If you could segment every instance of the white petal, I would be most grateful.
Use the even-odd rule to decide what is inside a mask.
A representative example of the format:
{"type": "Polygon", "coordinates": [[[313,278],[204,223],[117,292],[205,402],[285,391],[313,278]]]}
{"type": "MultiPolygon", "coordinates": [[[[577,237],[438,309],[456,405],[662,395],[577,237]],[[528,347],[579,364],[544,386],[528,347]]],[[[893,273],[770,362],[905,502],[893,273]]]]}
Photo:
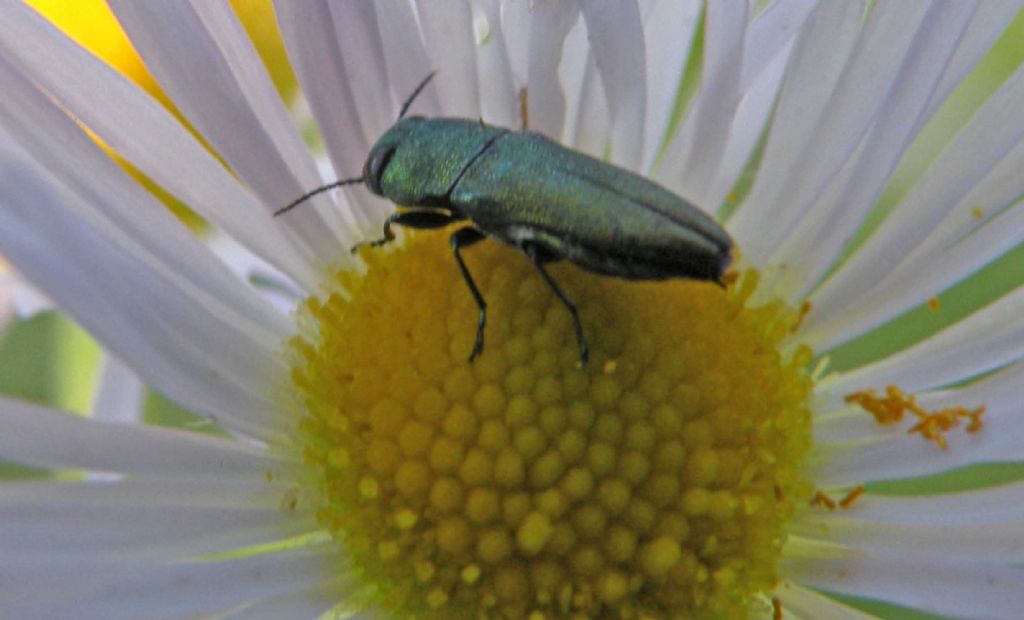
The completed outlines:
{"type": "Polygon", "coordinates": [[[568,112],[565,130],[567,137],[565,142],[573,148],[597,158],[604,158],[607,152],[610,131],[610,113],[594,57],[590,48],[586,30],[581,20],[566,36],[563,66],[558,73],[568,93],[566,103],[568,112]]]}
{"type": "Polygon", "coordinates": [[[563,49],[567,35],[579,19],[579,8],[577,3],[546,0],[533,5],[529,14],[529,32],[527,66],[527,95],[530,128],[556,139],[563,137],[566,124],[567,110],[566,97],[561,88],[559,67],[563,60],[563,49]]]}
{"type": "Polygon", "coordinates": [[[869,365],[842,374],[830,381],[827,387],[828,405],[836,406],[845,394],[868,388],[880,388],[894,383],[906,392],[916,392],[939,387],[970,378],[1012,362],[1024,356],[1024,287],[1010,293],[939,332],[908,348],[869,365]]]}
{"type": "Polygon", "coordinates": [[[857,335],[848,331],[840,331],[836,326],[848,320],[847,306],[878,283],[880,274],[887,273],[931,234],[935,227],[1024,140],[1024,67],[1020,67],[978,111],[937,159],[895,210],[849,261],[815,293],[813,300],[817,312],[808,315],[804,336],[825,349],[857,335]]]}
{"type": "Polygon", "coordinates": [[[807,515],[799,519],[791,531],[796,534],[825,541],[829,544],[840,544],[857,550],[912,555],[937,561],[952,558],[962,561],[1008,564],[1024,561],[1024,517],[1018,515],[1013,521],[997,523],[936,524],[916,523],[889,523],[863,520],[829,512],[807,515]]]}
{"type": "Polygon", "coordinates": [[[5,430],[0,435],[0,458],[32,466],[56,469],[76,469],[171,478],[261,478],[268,472],[279,477],[291,471],[282,461],[257,448],[249,447],[240,442],[198,433],[148,426],[93,420],[10,399],[0,399],[0,425],[5,430]]]}
{"type": "Polygon", "coordinates": [[[870,620],[876,617],[850,607],[808,588],[803,587],[787,579],[776,589],[775,593],[783,603],[784,609],[783,618],[789,618],[791,614],[810,619],[847,620],[870,620]]]}
{"type": "Polygon", "coordinates": [[[792,49],[788,47],[783,49],[759,75],[738,104],[723,153],[712,182],[705,193],[703,206],[709,210],[721,208],[728,199],[729,193],[735,186],[749,165],[755,149],[761,140],[778,94],[779,87],[784,77],[789,53],[792,49]]]}
{"type": "Polygon", "coordinates": [[[741,96],[739,89],[743,55],[743,45],[746,34],[748,3],[744,0],[722,0],[706,4],[704,58],[700,88],[692,108],[679,132],[668,146],[663,162],[655,173],[655,178],[671,189],[710,210],[716,209],[717,205],[708,204],[708,192],[725,149],[727,139],[741,96]]]}
{"type": "Polygon", "coordinates": [[[645,152],[638,170],[649,171],[661,153],[670,137],[667,133],[672,122],[672,117],[691,52],[693,39],[700,21],[702,5],[698,0],[657,0],[644,16],[644,30],[647,64],[647,103],[644,146],[645,152]]]}
{"type": "Polygon", "coordinates": [[[145,393],[145,387],[133,370],[111,354],[104,353],[101,363],[99,384],[95,391],[90,409],[92,420],[131,423],[140,421],[143,413],[145,393]]]}
{"type": "Polygon", "coordinates": [[[31,482],[4,482],[0,502],[0,510],[5,526],[0,532],[0,548],[12,569],[15,556],[26,574],[60,570],[56,565],[67,565],[66,573],[73,571],[73,564],[93,563],[113,571],[127,564],[152,563],[159,557],[169,559],[211,554],[288,539],[315,529],[315,520],[308,511],[288,511],[283,505],[289,497],[283,485],[257,481],[243,484],[236,481],[201,481],[141,479],[91,483],[31,482]],[[96,559],[97,551],[105,555],[96,559]]]}
{"type": "Polygon", "coordinates": [[[872,125],[866,132],[863,145],[846,165],[846,170],[813,205],[808,213],[789,234],[789,238],[775,254],[775,261],[787,265],[794,298],[804,298],[810,288],[835,262],[872,206],[924,120],[922,114],[973,15],[974,3],[959,2],[935,6],[925,17],[915,36],[889,92],[872,125]]]}
{"type": "MultiPolygon", "coordinates": [[[[331,59],[345,64],[341,72],[324,74],[330,69],[322,64],[316,68],[318,81],[330,80],[341,84],[350,93],[367,140],[372,142],[395,123],[400,102],[395,96],[403,97],[409,93],[402,94],[392,91],[384,41],[378,27],[381,16],[373,2],[334,2],[326,5],[330,15],[330,24],[335,31],[332,41],[337,47],[337,57],[331,59]]],[[[368,150],[355,148],[356,154],[365,154],[368,150]]],[[[427,75],[425,71],[417,77],[416,83],[427,75]]],[[[343,176],[354,176],[343,171],[343,176]]]]}
{"type": "MultiPolygon", "coordinates": [[[[331,3],[323,1],[296,3],[276,3],[278,22],[295,71],[317,123],[335,171],[328,180],[355,177],[362,169],[371,146],[398,117],[399,107],[413,92],[416,86],[435,69],[425,49],[411,4],[397,0],[386,0],[378,3],[331,3]]],[[[388,202],[373,195],[361,185],[349,185],[340,195],[345,213],[351,214],[359,228],[355,237],[378,234],[383,218],[394,208],[388,202]]],[[[436,116],[440,110],[435,86],[431,84],[417,98],[411,111],[436,116]]],[[[350,248],[353,238],[339,239],[338,248],[350,248]]],[[[338,260],[344,264],[353,259],[345,253],[338,260]]]]}
{"type": "Polygon", "coordinates": [[[1024,229],[1024,203],[1019,203],[979,224],[973,215],[955,211],[947,218],[948,228],[960,229],[974,227],[958,236],[952,231],[936,230],[932,238],[946,245],[931,252],[916,252],[890,271],[877,286],[855,299],[844,310],[844,316],[819,331],[826,344],[849,339],[850,335],[861,333],[910,309],[976,272],[991,261],[1010,251],[1020,243],[1020,231],[1024,229]]]}
{"type": "MultiPolygon", "coordinates": [[[[52,301],[8,265],[0,267],[0,291],[4,291],[0,295],[5,295],[8,303],[18,317],[29,318],[40,312],[52,309],[53,305],[52,301]]],[[[5,319],[9,320],[11,316],[6,316],[5,319]]]]}
{"type": "MultiPolygon", "coordinates": [[[[154,245],[155,256],[139,244],[139,238],[115,229],[93,209],[63,188],[7,141],[0,139],[0,192],[5,204],[0,213],[0,249],[21,271],[42,287],[110,350],[132,365],[149,384],[195,411],[215,417],[225,425],[256,437],[271,438],[288,423],[281,415],[281,404],[273,402],[274,386],[286,376],[277,350],[282,340],[216,298],[214,292],[198,289],[203,269],[214,271],[215,263],[204,249],[181,254],[173,267],[162,263],[159,255],[173,244],[140,230],[134,230],[154,245]]],[[[163,209],[153,209],[153,215],[168,215],[163,209]]],[[[253,307],[260,306],[253,296],[253,307]]]]}
{"type": "Polygon", "coordinates": [[[530,24],[531,11],[539,8],[539,3],[524,3],[513,0],[494,0],[499,4],[500,16],[500,25],[503,32],[502,35],[507,44],[507,50],[514,83],[519,84],[525,84],[528,77],[528,59],[531,33],[530,24]]]}
{"type": "Polygon", "coordinates": [[[435,80],[443,102],[445,115],[468,118],[479,118],[481,112],[472,13],[468,2],[436,2],[429,0],[417,0],[416,5],[428,56],[435,67],[440,69],[435,80]]]}
{"type": "MultiPolygon", "coordinates": [[[[758,236],[755,260],[770,262],[784,240],[811,211],[815,198],[822,194],[858,148],[865,133],[891,96],[906,56],[913,53],[924,38],[919,35],[928,23],[929,4],[921,3],[885,3],[876,5],[869,15],[861,36],[821,116],[815,122],[814,136],[806,143],[802,160],[792,177],[786,179],[786,189],[782,197],[784,204],[772,203],[770,230],[758,236]]],[[[963,2],[956,5],[973,11],[974,2],[963,2]]],[[[865,148],[862,153],[871,156],[865,148]]]]}
{"type": "MultiPolygon", "coordinates": [[[[919,246],[888,276],[887,281],[914,270],[921,271],[921,263],[938,261],[955,246],[984,230],[988,225],[993,224],[992,219],[1016,210],[1021,210],[1021,203],[1015,204],[1024,190],[1024,183],[1019,180],[1019,172],[1024,166],[1024,141],[1022,141],[957,205],[919,246]],[[1008,209],[1005,205],[1014,205],[1008,209]]],[[[1012,217],[993,223],[997,226],[1011,226],[1017,223],[1012,217]]],[[[960,280],[947,275],[947,284],[960,280]]],[[[1023,217],[1017,212],[1016,218],[1023,217]]],[[[989,251],[990,256],[998,255],[989,251]]],[[[1021,230],[1019,226],[1014,230],[1021,230]]]]}
{"type": "Polygon", "coordinates": [[[743,68],[740,81],[740,92],[747,92],[759,75],[781,55],[786,55],[784,50],[789,47],[796,34],[799,33],[818,0],[779,0],[772,3],[756,16],[748,28],[744,49],[743,68]]]}
{"type": "Polygon", "coordinates": [[[501,9],[499,0],[487,0],[478,7],[482,12],[482,17],[486,22],[487,34],[483,41],[477,45],[477,60],[481,90],[481,114],[487,123],[519,129],[522,124],[519,106],[519,96],[513,76],[510,57],[501,22],[501,9]]]}
{"type": "Polygon", "coordinates": [[[1024,443],[1024,426],[1020,422],[1023,406],[1020,399],[1020,386],[1024,376],[1024,362],[1018,364],[964,388],[920,395],[918,402],[927,409],[932,410],[955,406],[973,407],[984,405],[986,410],[982,418],[983,426],[978,432],[971,434],[964,432],[964,424],[952,429],[944,435],[950,447],[946,451],[916,435],[907,437],[906,430],[913,422],[907,421],[901,424],[872,427],[873,419],[866,411],[860,414],[872,423],[862,428],[863,435],[857,436],[852,427],[846,441],[826,441],[819,438],[815,442],[824,461],[816,471],[816,483],[824,487],[849,485],[873,480],[903,478],[946,471],[959,466],[983,462],[1021,461],[1024,443]]]}
{"type": "MultiPolygon", "coordinates": [[[[319,582],[329,573],[329,563],[335,554],[332,548],[282,551],[223,561],[179,562],[135,568],[122,573],[97,575],[81,574],[75,579],[37,583],[33,589],[14,587],[10,596],[5,596],[5,611],[22,618],[69,618],[107,620],[139,618],[139,610],[145,610],[148,617],[172,618],[221,612],[239,605],[255,603],[281,593],[292,592],[301,586],[319,582]]],[[[9,585],[19,583],[19,575],[10,575],[5,568],[0,568],[0,587],[10,590],[9,585]]]]}
{"type": "Polygon", "coordinates": [[[1024,483],[1009,483],[998,486],[951,493],[908,496],[892,496],[864,494],[847,512],[864,521],[875,521],[887,524],[970,525],[983,528],[992,523],[1004,523],[1018,521],[1022,518],[1021,508],[1024,504],[1024,483]]]}
{"type": "Polygon", "coordinates": [[[976,65],[1003,33],[1020,9],[1024,1],[1020,0],[985,0],[979,4],[973,20],[962,38],[941,82],[934,94],[923,118],[930,118],[944,101],[949,94],[976,65]]]}
{"type": "Polygon", "coordinates": [[[716,178],[707,198],[707,205],[721,205],[749,164],[754,149],[763,137],[764,128],[773,111],[786,70],[796,36],[802,29],[810,13],[817,4],[817,0],[779,0],[764,8],[753,20],[747,29],[739,91],[742,96],[716,178]]]}
{"type": "MultiPolygon", "coordinates": [[[[795,42],[785,83],[781,92],[755,182],[741,209],[729,221],[730,232],[742,243],[744,257],[756,264],[762,264],[778,241],[790,219],[775,221],[783,214],[796,207],[785,198],[791,194],[794,181],[805,169],[804,159],[828,110],[832,95],[860,38],[860,24],[864,11],[863,2],[822,2],[811,13],[795,42]],[[774,237],[765,231],[769,229],[778,229],[774,237]]],[[[896,38],[906,38],[904,33],[896,38]]]]}
{"type": "MultiPolygon", "coordinates": [[[[228,4],[203,2],[143,3],[131,1],[114,0],[109,4],[150,71],[182,112],[242,180],[260,197],[263,204],[282,206],[322,183],[313,161],[294,127],[255,49],[228,4]]],[[[301,218],[287,218],[278,224],[295,230],[317,256],[332,263],[340,255],[338,238],[351,238],[352,220],[347,228],[336,217],[314,218],[309,214],[301,218]]]]}
{"type": "MultiPolygon", "coordinates": [[[[355,89],[346,88],[346,66],[339,47],[337,30],[333,26],[333,14],[329,2],[312,0],[301,5],[294,3],[275,3],[278,24],[293,68],[311,112],[315,118],[334,166],[342,175],[347,176],[346,172],[360,170],[370,146],[377,136],[365,126],[355,102],[355,89]]],[[[389,109],[396,107],[391,103],[389,109]]]]}
{"type": "MultiPolygon", "coordinates": [[[[311,287],[319,275],[313,265],[311,252],[294,238],[287,245],[281,235],[282,226],[270,218],[265,209],[158,103],[110,67],[73,43],[49,23],[21,2],[2,0],[4,19],[0,21],[0,54],[99,136],[112,148],[149,177],[208,219],[223,228],[304,286],[311,287]],[[253,217],[262,212],[267,217],[253,217]]],[[[6,98],[9,86],[2,84],[6,98]]],[[[32,130],[44,129],[33,124],[32,130]]]]}
{"type": "Polygon", "coordinates": [[[639,10],[635,2],[625,2],[610,0],[583,0],[580,4],[595,62],[601,77],[611,117],[611,161],[619,165],[634,166],[639,162],[643,147],[646,83],[644,38],[639,10]]]}
{"type": "Polygon", "coordinates": [[[1024,590],[1019,585],[1024,582],[1024,571],[1017,568],[956,561],[938,562],[928,558],[906,554],[866,553],[851,552],[846,558],[803,558],[785,563],[784,573],[794,581],[833,592],[873,598],[894,603],[925,612],[955,616],[959,618],[976,618],[990,620],[1019,618],[1020,609],[1024,608],[1024,590]]]}
{"type": "Polygon", "coordinates": [[[346,594],[338,584],[339,579],[332,578],[311,587],[305,584],[290,591],[279,594],[227,614],[218,616],[216,620],[279,620],[283,618],[295,620],[317,620],[324,617],[326,613],[343,601],[346,594]]]}
{"type": "Polygon", "coordinates": [[[5,96],[0,105],[0,118],[10,133],[42,166],[95,206],[95,212],[86,213],[88,219],[101,221],[100,227],[118,232],[171,271],[186,275],[196,288],[205,290],[217,304],[230,306],[231,311],[245,315],[253,324],[248,326],[259,336],[279,341],[289,332],[288,322],[214,260],[199,241],[186,228],[121,169],[72,121],[68,118],[42,93],[0,60],[0,81],[5,87],[5,96]]]}
{"type": "MultiPolygon", "coordinates": [[[[279,26],[297,78],[318,125],[337,178],[355,178],[362,169],[372,143],[378,136],[364,126],[356,105],[356,89],[348,87],[347,75],[331,7],[327,2],[312,1],[301,3],[275,3],[279,26]]],[[[342,213],[351,218],[351,224],[357,228],[353,235],[338,238],[335,249],[350,247],[354,239],[378,228],[379,223],[392,207],[382,200],[371,195],[366,188],[357,184],[344,187],[338,197],[343,207],[342,213]]],[[[317,224],[322,216],[337,208],[326,194],[312,199],[312,204],[288,214],[288,220],[300,220],[304,226],[317,224]]],[[[350,264],[354,259],[346,252],[332,251],[329,257],[343,264],[350,264]]],[[[389,105],[387,112],[397,119],[397,108],[389,105]]],[[[304,188],[299,194],[323,184],[318,180],[310,187],[304,188]]],[[[423,98],[431,97],[429,87],[423,98]]],[[[429,71],[424,71],[418,79],[422,79],[429,71]]]]}
{"type": "MultiPolygon", "coordinates": [[[[410,0],[381,0],[373,3],[377,11],[377,25],[381,33],[390,83],[399,100],[404,101],[419,83],[433,70],[441,70],[442,66],[433,62],[425,48],[422,35],[410,0]]],[[[418,98],[414,107],[415,111],[428,117],[440,115],[442,111],[437,89],[431,85],[418,98]]],[[[304,9],[306,3],[301,3],[304,9]]]]}
{"type": "Polygon", "coordinates": [[[836,410],[814,409],[814,433],[815,441],[834,443],[853,442],[869,440],[876,440],[905,430],[905,425],[880,425],[875,418],[859,406],[845,405],[841,408],[836,410]]]}
{"type": "Polygon", "coordinates": [[[273,307],[284,316],[291,316],[300,302],[306,297],[306,293],[297,287],[290,279],[260,257],[254,254],[231,237],[214,230],[204,237],[205,246],[239,279],[248,283],[273,307]]]}

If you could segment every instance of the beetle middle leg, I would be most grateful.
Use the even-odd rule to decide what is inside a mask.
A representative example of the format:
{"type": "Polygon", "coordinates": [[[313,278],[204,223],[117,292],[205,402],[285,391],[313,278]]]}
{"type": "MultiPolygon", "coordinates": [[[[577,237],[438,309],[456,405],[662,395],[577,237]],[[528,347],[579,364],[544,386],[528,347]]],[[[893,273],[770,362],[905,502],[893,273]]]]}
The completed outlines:
{"type": "Polygon", "coordinates": [[[456,261],[464,279],[470,290],[479,309],[477,329],[475,341],[472,351],[468,359],[471,363],[482,351],[484,342],[484,330],[486,322],[486,303],[471,276],[460,254],[461,248],[470,246],[486,238],[482,232],[472,227],[468,226],[454,231],[450,238],[450,245],[456,261]]]}
{"type": "Polygon", "coordinates": [[[392,230],[392,225],[397,225],[417,229],[431,229],[442,228],[450,224],[465,219],[463,216],[441,211],[423,210],[413,210],[393,213],[385,220],[383,228],[383,237],[376,240],[359,242],[350,248],[353,254],[357,252],[359,248],[367,245],[371,247],[378,247],[394,240],[395,236],[392,230]]]}
{"type": "Polygon", "coordinates": [[[585,367],[588,361],[589,349],[584,336],[581,323],[576,305],[570,300],[544,268],[544,263],[548,257],[542,249],[533,244],[525,243],[523,249],[537,270],[554,293],[570,313],[572,317],[580,354],[581,365],[585,367]]]}

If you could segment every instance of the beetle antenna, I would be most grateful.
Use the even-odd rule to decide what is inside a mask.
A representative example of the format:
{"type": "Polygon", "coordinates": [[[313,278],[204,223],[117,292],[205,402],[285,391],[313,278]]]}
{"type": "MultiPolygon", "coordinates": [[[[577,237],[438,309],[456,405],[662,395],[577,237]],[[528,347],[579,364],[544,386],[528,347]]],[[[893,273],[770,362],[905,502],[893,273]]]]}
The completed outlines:
{"type": "Polygon", "coordinates": [[[437,71],[435,70],[426,76],[402,105],[398,119],[401,120],[405,115],[412,103],[432,79],[436,75],[437,71]]]}
{"type": "Polygon", "coordinates": [[[363,177],[359,177],[336,181],[313,190],[301,196],[289,204],[273,213],[274,218],[292,209],[310,198],[335,188],[365,181],[363,177]]]}
{"type": "MultiPolygon", "coordinates": [[[[333,182],[315,189],[301,196],[292,202],[273,213],[274,218],[289,211],[310,198],[327,191],[346,185],[363,182],[365,177],[358,177],[333,182]]],[[[402,105],[398,119],[401,120],[405,115],[413,102],[438,72],[432,71],[420,82],[411,94],[402,105]]]]}

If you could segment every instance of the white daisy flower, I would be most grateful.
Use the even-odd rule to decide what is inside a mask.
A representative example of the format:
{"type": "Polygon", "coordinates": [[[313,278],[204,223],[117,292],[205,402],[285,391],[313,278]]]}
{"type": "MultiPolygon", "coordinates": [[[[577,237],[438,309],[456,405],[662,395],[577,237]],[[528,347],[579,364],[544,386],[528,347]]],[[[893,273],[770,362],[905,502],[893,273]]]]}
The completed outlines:
{"type": "MultiPolygon", "coordinates": [[[[349,254],[355,243],[377,235],[392,206],[359,186],[322,194],[277,219],[273,211],[326,182],[227,3],[114,0],[110,4],[152,73],[204,143],[143,92],[71,42],[19,1],[3,0],[0,27],[0,244],[1,253],[151,387],[225,428],[224,437],[121,420],[83,418],[8,398],[0,402],[0,458],[64,474],[40,481],[4,481],[0,495],[0,615],[13,618],[506,617],[712,617],[865,618],[849,601],[866,598],[949,617],[1014,618],[1024,606],[1021,530],[1024,486],[1015,481],[954,492],[886,495],[884,481],[923,477],[972,464],[1021,460],[1024,290],[1018,262],[1004,294],[907,347],[837,366],[842,346],[916,308],[943,313],[941,294],[1020,245],[1023,213],[1024,76],[1019,68],[952,127],[939,124],[944,103],[985,56],[1020,9],[1020,1],[894,2],[732,1],[279,3],[276,18],[336,179],[352,177],[418,82],[437,71],[410,111],[542,132],[571,147],[647,176],[722,218],[741,255],[727,288],[692,281],[628,282],[557,264],[549,271],[578,307],[592,357],[580,367],[570,316],[519,252],[490,240],[465,251],[466,262],[489,305],[485,350],[469,364],[477,310],[441,233],[406,234],[397,244],[349,254]],[[94,135],[252,255],[263,277],[231,269],[104,153],[94,135]]],[[[131,411],[132,374],[112,366],[129,391],[96,407],[131,411]]]]}

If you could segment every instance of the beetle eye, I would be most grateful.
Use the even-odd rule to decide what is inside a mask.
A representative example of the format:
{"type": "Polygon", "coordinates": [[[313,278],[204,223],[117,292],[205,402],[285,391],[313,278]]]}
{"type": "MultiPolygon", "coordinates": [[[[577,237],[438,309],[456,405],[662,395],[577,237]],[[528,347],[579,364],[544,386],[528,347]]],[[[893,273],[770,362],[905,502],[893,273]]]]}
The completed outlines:
{"type": "Polygon", "coordinates": [[[382,176],[387,165],[396,150],[396,145],[382,145],[372,150],[364,166],[363,173],[363,179],[369,189],[376,195],[383,195],[381,187],[382,176]]]}

